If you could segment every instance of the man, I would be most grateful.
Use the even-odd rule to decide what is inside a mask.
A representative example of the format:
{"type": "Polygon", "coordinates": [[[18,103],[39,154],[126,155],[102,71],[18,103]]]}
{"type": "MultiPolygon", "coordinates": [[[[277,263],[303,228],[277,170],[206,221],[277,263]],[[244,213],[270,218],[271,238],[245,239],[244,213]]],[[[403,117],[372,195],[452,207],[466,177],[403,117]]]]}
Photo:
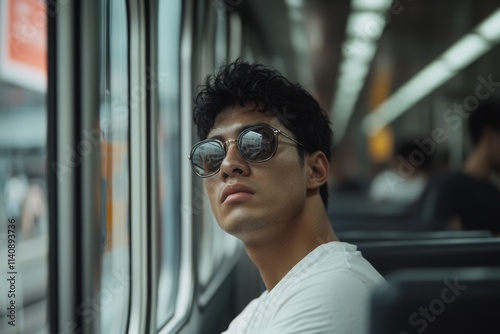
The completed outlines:
{"type": "Polygon", "coordinates": [[[390,166],[385,170],[376,175],[371,183],[369,191],[369,198],[376,202],[383,202],[398,203],[404,205],[410,205],[417,201],[422,194],[428,182],[429,172],[430,156],[417,160],[411,156],[417,153],[422,154],[419,146],[412,140],[401,140],[394,146],[394,155],[390,162],[390,166]],[[404,168],[405,174],[401,173],[401,168],[404,168]]]}
{"type": "Polygon", "coordinates": [[[209,76],[196,97],[194,119],[201,142],[195,144],[189,157],[195,174],[203,178],[214,215],[222,229],[242,240],[248,254],[259,270],[266,289],[260,297],[252,301],[230,325],[226,333],[350,333],[367,333],[368,304],[371,292],[383,278],[361,255],[354,246],[338,241],[327,216],[326,207],[328,199],[327,181],[332,137],[327,116],[310,94],[298,85],[290,82],[274,70],[239,60],[223,67],[217,75],[209,76]]]}
{"type": "Polygon", "coordinates": [[[470,113],[468,122],[470,135],[474,146],[466,160],[462,171],[448,175],[431,186],[426,192],[423,202],[423,210],[428,210],[435,215],[437,219],[447,223],[452,230],[489,230],[495,234],[500,235],[500,187],[496,183],[500,174],[500,103],[491,100],[482,102],[477,109],[470,113]]]}

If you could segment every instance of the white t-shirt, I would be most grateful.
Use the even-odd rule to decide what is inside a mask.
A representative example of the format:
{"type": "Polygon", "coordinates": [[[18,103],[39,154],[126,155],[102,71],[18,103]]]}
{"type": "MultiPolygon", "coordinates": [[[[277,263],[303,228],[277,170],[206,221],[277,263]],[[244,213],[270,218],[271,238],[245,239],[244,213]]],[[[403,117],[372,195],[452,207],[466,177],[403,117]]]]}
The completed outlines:
{"type": "Polygon", "coordinates": [[[404,203],[410,203],[416,201],[424,191],[428,183],[428,177],[422,174],[418,175],[413,175],[410,177],[404,177],[397,171],[391,171],[382,172],[375,176],[370,186],[369,193],[369,198],[376,201],[386,201],[404,203]]]}
{"type": "Polygon", "coordinates": [[[222,334],[318,334],[322,333],[335,334],[361,334],[368,333],[369,301],[374,287],[384,281],[383,277],[364,259],[354,245],[342,242],[331,242],[319,246],[306,256],[289,271],[286,275],[270,292],[264,291],[261,296],[255,299],[232,321],[227,330],[222,334]]]}

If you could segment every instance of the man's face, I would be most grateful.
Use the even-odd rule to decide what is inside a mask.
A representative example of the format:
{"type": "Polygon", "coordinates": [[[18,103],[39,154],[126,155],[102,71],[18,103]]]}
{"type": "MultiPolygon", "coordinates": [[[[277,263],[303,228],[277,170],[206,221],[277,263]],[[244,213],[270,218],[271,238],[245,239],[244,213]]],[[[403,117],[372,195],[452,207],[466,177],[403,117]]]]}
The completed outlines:
{"type": "MultiPolygon", "coordinates": [[[[278,145],[275,155],[268,161],[257,163],[246,161],[238,151],[236,143],[231,142],[227,148],[227,154],[218,173],[205,179],[205,185],[210,201],[213,212],[219,224],[226,232],[242,238],[251,233],[260,235],[269,229],[277,229],[284,228],[300,215],[305,204],[307,188],[305,172],[298,155],[296,144],[285,136],[277,135],[278,145]]],[[[256,111],[250,111],[240,106],[224,108],[217,116],[214,126],[208,134],[208,138],[216,137],[222,141],[236,140],[243,127],[259,123],[266,123],[291,135],[290,131],[283,126],[276,118],[269,114],[256,111]]]]}

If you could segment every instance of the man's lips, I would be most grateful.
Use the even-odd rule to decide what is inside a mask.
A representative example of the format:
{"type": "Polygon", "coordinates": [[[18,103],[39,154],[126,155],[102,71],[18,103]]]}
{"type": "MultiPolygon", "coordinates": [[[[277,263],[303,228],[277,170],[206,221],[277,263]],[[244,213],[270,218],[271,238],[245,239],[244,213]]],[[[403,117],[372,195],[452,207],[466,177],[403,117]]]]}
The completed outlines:
{"type": "Polygon", "coordinates": [[[254,191],[249,187],[245,185],[241,184],[233,184],[225,187],[221,195],[221,203],[224,203],[229,196],[232,195],[241,193],[242,194],[254,194],[254,191]]]}

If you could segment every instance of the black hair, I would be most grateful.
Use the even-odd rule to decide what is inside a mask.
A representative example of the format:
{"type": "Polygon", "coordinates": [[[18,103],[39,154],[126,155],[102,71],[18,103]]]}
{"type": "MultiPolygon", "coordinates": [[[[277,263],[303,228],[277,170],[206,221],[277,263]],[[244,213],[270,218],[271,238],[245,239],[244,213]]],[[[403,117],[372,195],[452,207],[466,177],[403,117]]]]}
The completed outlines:
{"type": "MultiPolygon", "coordinates": [[[[301,85],[291,82],[274,69],[260,64],[251,64],[239,57],[237,60],[231,63],[222,65],[217,73],[206,77],[204,84],[199,86],[195,101],[193,117],[199,139],[204,140],[213,126],[216,118],[220,111],[227,107],[238,105],[248,107],[249,104],[254,106],[252,110],[257,110],[261,112],[272,112],[286,128],[291,131],[297,140],[305,146],[308,153],[312,153],[319,150],[323,152],[330,162],[333,134],[327,114],[321,108],[319,104],[301,85]]],[[[328,187],[326,183],[320,187],[320,194],[326,209],[328,201],[328,187]]],[[[303,163],[304,152],[297,146],[301,163],[303,163]]]]}
{"type": "Polygon", "coordinates": [[[430,154],[424,154],[420,146],[411,139],[409,138],[398,141],[395,145],[394,150],[394,155],[397,157],[402,156],[405,160],[409,160],[412,165],[425,172],[429,172],[433,156],[430,154]],[[419,158],[415,162],[415,153],[420,152],[419,158]],[[424,156],[421,160],[420,156],[424,156]]]}
{"type": "Polygon", "coordinates": [[[500,102],[494,101],[483,101],[478,108],[470,113],[468,125],[469,125],[469,131],[472,138],[473,144],[476,145],[479,143],[482,133],[485,127],[489,126],[495,131],[500,132],[500,102]]]}

